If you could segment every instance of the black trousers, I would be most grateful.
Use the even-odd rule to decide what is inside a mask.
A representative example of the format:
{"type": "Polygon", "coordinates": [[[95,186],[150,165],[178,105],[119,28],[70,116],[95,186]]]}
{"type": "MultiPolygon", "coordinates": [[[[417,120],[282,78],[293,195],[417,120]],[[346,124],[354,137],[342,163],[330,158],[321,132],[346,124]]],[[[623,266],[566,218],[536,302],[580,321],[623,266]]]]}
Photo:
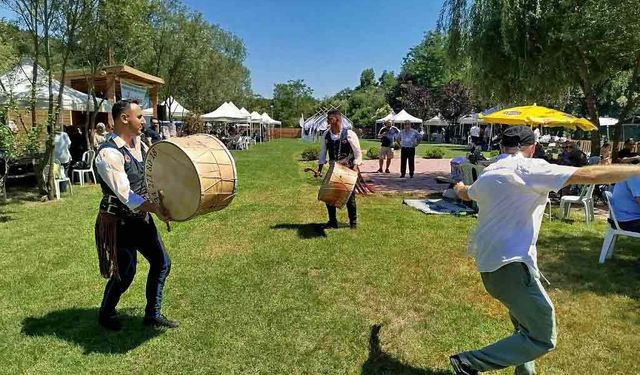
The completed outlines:
{"type": "Polygon", "coordinates": [[[414,176],[415,166],[415,147],[401,147],[401,159],[400,170],[401,176],[405,176],[407,161],[408,163],[410,176],[414,176]]]}
{"type": "Polygon", "coordinates": [[[114,313],[121,296],[128,289],[132,282],[136,271],[137,259],[137,250],[148,260],[150,266],[146,286],[146,297],[147,303],[144,316],[153,317],[159,316],[160,312],[163,288],[166,279],[169,274],[171,265],[170,260],[151,216],[147,214],[146,218],[127,218],[120,221],[117,234],[118,248],[117,257],[120,279],[112,278],[107,283],[101,305],[101,311],[108,313],[114,313]]]}
{"type": "MultiPolygon", "coordinates": [[[[350,224],[356,224],[357,222],[356,200],[355,198],[356,192],[354,191],[349,198],[346,203],[348,214],[350,224]]],[[[336,207],[326,204],[327,209],[330,223],[337,223],[337,219],[336,212],[337,211],[336,207]]]]}

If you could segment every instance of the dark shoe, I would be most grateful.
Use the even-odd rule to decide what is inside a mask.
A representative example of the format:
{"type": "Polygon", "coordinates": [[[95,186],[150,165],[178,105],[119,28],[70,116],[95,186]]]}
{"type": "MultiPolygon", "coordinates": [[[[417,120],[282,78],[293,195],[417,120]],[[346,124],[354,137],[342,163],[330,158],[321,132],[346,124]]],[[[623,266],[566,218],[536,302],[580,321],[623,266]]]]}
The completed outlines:
{"type": "Polygon", "coordinates": [[[408,177],[412,178],[415,176],[411,175],[408,177]]]}
{"type": "Polygon", "coordinates": [[[400,178],[405,178],[405,175],[400,175],[400,178]]]}
{"type": "Polygon", "coordinates": [[[375,173],[381,173],[384,171],[382,169],[378,169],[375,173]]]}
{"type": "Polygon", "coordinates": [[[350,222],[350,229],[357,229],[357,224],[356,222],[352,222],[351,224],[350,222]]]}
{"type": "Polygon", "coordinates": [[[146,326],[160,327],[171,328],[176,328],[179,326],[179,322],[175,321],[168,320],[164,315],[160,315],[156,317],[145,317],[142,323],[146,326]]]}
{"type": "Polygon", "coordinates": [[[337,222],[329,221],[324,226],[324,228],[331,228],[336,229],[338,228],[338,224],[337,222]]]}
{"type": "Polygon", "coordinates": [[[391,170],[387,169],[386,168],[385,173],[390,173],[390,171],[391,170]]]}
{"type": "Polygon", "coordinates": [[[480,373],[478,371],[473,369],[467,365],[462,362],[460,358],[456,355],[449,357],[450,363],[456,375],[476,375],[480,373]]]}
{"type": "Polygon", "coordinates": [[[105,313],[101,311],[99,313],[98,322],[102,327],[108,330],[115,331],[119,331],[122,329],[122,325],[115,312],[111,313],[105,313]]]}

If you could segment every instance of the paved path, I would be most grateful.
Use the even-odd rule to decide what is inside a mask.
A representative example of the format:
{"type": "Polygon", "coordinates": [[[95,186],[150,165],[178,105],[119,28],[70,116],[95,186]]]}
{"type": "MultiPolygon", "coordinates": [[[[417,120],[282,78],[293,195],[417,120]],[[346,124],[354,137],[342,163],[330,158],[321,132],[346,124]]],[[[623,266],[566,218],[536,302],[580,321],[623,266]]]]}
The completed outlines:
{"type": "Polygon", "coordinates": [[[450,159],[424,159],[420,157],[416,157],[415,162],[415,171],[414,178],[410,179],[408,175],[408,170],[405,178],[400,178],[400,157],[398,152],[391,163],[390,169],[391,173],[374,173],[378,170],[379,164],[378,160],[365,160],[363,164],[360,168],[362,174],[365,179],[377,193],[409,193],[428,194],[436,192],[442,192],[449,185],[439,183],[435,181],[435,176],[450,176],[450,159]]]}

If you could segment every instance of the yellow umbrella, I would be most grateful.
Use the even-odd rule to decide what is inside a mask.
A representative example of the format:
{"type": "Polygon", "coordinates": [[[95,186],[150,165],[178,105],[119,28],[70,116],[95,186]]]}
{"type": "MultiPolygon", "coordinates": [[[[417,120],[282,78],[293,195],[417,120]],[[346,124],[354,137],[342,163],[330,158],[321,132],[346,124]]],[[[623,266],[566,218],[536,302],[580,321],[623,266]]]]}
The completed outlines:
{"type": "Polygon", "coordinates": [[[589,121],[583,118],[578,118],[569,114],[556,110],[541,106],[534,105],[532,106],[526,106],[514,107],[497,111],[480,117],[487,123],[495,123],[513,125],[541,125],[545,127],[564,127],[572,129],[579,128],[586,131],[597,130],[597,127],[589,121]]]}

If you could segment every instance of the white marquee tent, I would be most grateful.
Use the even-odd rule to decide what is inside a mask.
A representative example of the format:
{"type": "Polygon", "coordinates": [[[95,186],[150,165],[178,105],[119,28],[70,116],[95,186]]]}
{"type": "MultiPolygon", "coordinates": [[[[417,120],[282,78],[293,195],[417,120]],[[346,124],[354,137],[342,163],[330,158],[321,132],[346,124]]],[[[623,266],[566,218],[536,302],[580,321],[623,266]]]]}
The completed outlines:
{"type": "MultiPolygon", "coordinates": [[[[168,115],[170,114],[170,117],[173,118],[182,120],[191,112],[186,109],[176,100],[171,95],[159,105],[164,105],[167,107],[168,115]]],[[[153,108],[148,108],[143,110],[143,116],[153,116],[153,108]]]]}
{"type": "Polygon", "coordinates": [[[419,118],[415,117],[411,115],[403,109],[403,110],[394,116],[392,121],[395,123],[418,123],[422,124],[423,120],[419,118]]]}
{"type": "MultiPolygon", "coordinates": [[[[11,70],[0,77],[0,104],[5,104],[14,101],[17,105],[26,107],[30,105],[32,85],[32,77],[34,66],[33,62],[29,60],[24,60],[11,70]]],[[[62,110],[75,111],[93,111],[93,100],[86,94],[65,85],[62,92],[62,110]]],[[[46,70],[38,66],[38,81],[35,85],[36,89],[36,109],[48,109],[49,101],[49,90],[46,70]]],[[[106,100],[98,99],[98,103],[101,103],[98,109],[99,112],[110,112],[111,108],[111,104],[106,100]]],[[[57,101],[61,83],[53,78],[52,83],[52,87],[54,98],[57,101]]]]}
{"type": "Polygon", "coordinates": [[[232,122],[239,122],[246,121],[247,117],[243,114],[232,103],[225,102],[219,107],[215,110],[206,114],[202,115],[201,118],[204,121],[213,121],[229,123],[232,122]]]}
{"type": "Polygon", "coordinates": [[[393,121],[394,116],[396,115],[394,111],[391,111],[388,115],[380,119],[376,120],[376,123],[384,123],[388,121],[393,121]]]}

